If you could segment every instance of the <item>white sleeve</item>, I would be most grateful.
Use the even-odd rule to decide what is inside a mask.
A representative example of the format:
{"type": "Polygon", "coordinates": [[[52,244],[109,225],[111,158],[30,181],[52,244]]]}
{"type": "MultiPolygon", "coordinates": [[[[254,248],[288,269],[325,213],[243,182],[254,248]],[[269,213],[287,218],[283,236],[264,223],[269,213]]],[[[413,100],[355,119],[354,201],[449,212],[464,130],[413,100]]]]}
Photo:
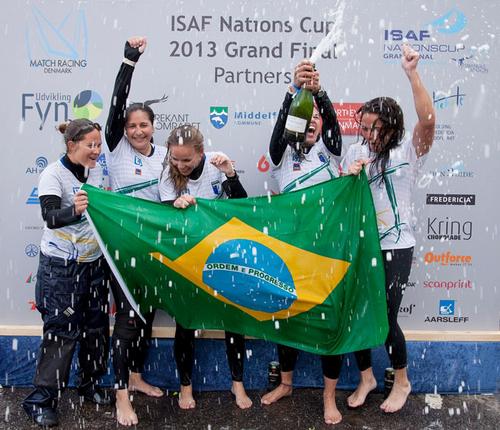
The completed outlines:
{"type": "Polygon", "coordinates": [[[353,144],[351,145],[350,145],[345,156],[344,157],[341,162],[341,170],[343,174],[347,174],[349,166],[356,160],[354,160],[355,154],[355,150],[354,146],[357,144],[353,144]]]}
{"type": "Polygon", "coordinates": [[[168,168],[163,172],[161,180],[158,185],[159,192],[160,196],[160,201],[164,202],[165,201],[171,201],[177,199],[177,194],[175,190],[171,180],[168,174],[168,168]]]}
{"type": "Polygon", "coordinates": [[[59,175],[57,173],[54,168],[55,164],[45,169],[41,174],[38,187],[38,196],[49,195],[55,195],[62,198],[63,191],[62,186],[59,175]]]}

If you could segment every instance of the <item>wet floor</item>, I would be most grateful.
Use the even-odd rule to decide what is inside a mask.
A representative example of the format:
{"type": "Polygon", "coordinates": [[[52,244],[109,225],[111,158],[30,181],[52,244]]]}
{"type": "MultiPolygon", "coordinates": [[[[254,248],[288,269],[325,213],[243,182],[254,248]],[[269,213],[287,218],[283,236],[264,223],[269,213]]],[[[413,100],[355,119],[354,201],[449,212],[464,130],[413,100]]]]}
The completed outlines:
{"type": "MultiPolygon", "coordinates": [[[[339,430],[346,429],[378,430],[419,429],[431,430],[446,429],[460,430],[465,429],[500,429],[499,396],[470,396],[466,394],[442,396],[442,409],[432,409],[426,401],[424,395],[411,395],[402,412],[392,415],[386,415],[377,408],[382,401],[382,394],[370,394],[364,407],[358,410],[347,410],[346,403],[348,392],[338,391],[338,405],[343,417],[342,423],[334,426],[328,426],[323,423],[322,412],[322,391],[318,389],[296,389],[291,397],[282,400],[274,405],[263,407],[259,404],[262,391],[248,392],[255,405],[248,410],[238,410],[229,392],[206,392],[196,393],[197,406],[195,410],[183,411],[178,408],[176,393],[171,393],[160,399],[152,399],[140,394],[134,395],[133,402],[140,421],[136,429],[201,429],[210,430],[265,429],[288,430],[297,429],[312,430],[334,428],[339,430]]],[[[117,425],[113,407],[97,407],[91,404],[80,404],[75,390],[71,389],[64,393],[59,406],[60,429],[107,429],[126,428],[117,425]]],[[[35,429],[39,427],[29,422],[20,406],[20,402],[30,390],[4,387],[0,392],[0,429],[35,429]]],[[[431,402],[434,407],[437,402],[431,402]]]]}

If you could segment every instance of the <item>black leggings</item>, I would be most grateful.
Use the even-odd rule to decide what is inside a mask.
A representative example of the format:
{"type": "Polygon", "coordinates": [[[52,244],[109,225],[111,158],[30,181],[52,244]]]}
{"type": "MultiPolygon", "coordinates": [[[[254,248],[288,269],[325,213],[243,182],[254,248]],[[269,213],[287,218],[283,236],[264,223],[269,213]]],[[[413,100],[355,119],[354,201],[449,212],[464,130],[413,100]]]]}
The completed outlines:
{"type": "MultiPolygon", "coordinates": [[[[338,379],[340,374],[343,355],[320,355],[321,359],[323,376],[330,379],[338,379]]],[[[278,344],[277,347],[279,360],[282,372],[289,372],[294,370],[299,352],[297,349],[283,345],[278,344]]]]}
{"type": "Polygon", "coordinates": [[[115,323],[112,338],[112,351],[113,365],[115,376],[115,389],[122,389],[128,388],[129,372],[142,373],[144,364],[147,354],[152,332],[152,326],[155,314],[155,311],[143,314],[147,322],[144,322],[133,309],[118,283],[114,277],[112,277],[111,286],[116,306],[115,323]]]}
{"type": "MultiPolygon", "coordinates": [[[[384,263],[386,282],[386,293],[389,330],[385,344],[393,369],[404,369],[407,365],[407,355],[405,337],[397,321],[397,317],[402,300],[404,291],[410,275],[413,251],[413,247],[404,249],[382,250],[384,263]]],[[[370,349],[355,352],[355,355],[359,370],[363,371],[371,367],[371,358],[370,349]]]]}
{"type": "MultiPolygon", "coordinates": [[[[192,375],[192,371],[194,360],[194,334],[195,330],[191,329],[186,329],[177,323],[174,344],[174,354],[180,378],[181,385],[186,386],[191,385],[192,375]]],[[[242,335],[226,331],[225,334],[226,352],[231,373],[232,380],[238,382],[243,381],[243,363],[245,355],[245,343],[244,336],[242,335]]]]}

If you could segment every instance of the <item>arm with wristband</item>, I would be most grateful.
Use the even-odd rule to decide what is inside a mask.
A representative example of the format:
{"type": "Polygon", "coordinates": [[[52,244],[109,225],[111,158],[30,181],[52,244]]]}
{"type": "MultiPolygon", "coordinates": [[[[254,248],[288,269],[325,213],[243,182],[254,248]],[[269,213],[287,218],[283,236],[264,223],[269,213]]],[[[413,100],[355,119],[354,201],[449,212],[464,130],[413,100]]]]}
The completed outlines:
{"type": "Polygon", "coordinates": [[[124,58],[116,78],[110,105],[110,108],[106,125],[105,132],[106,141],[109,149],[112,153],[124,135],[126,102],[129,94],[132,77],[135,65],[144,51],[147,43],[145,38],[131,38],[125,43],[124,54],[124,58]]]}

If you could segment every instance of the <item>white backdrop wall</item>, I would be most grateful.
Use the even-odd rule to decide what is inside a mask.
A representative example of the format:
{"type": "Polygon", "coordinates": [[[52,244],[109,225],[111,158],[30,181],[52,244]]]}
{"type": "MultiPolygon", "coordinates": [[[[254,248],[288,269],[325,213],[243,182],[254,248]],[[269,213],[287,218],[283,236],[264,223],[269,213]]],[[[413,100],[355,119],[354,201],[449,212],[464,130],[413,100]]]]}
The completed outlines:
{"type": "MultiPolygon", "coordinates": [[[[155,142],[163,145],[170,130],[180,123],[194,123],[204,133],[208,147],[223,150],[234,160],[243,182],[251,196],[276,191],[264,158],[276,115],[290,80],[293,65],[305,58],[334,24],[343,32],[329,52],[317,62],[322,85],[336,104],[344,131],[344,149],[357,139],[352,113],[361,102],[380,95],[394,96],[404,108],[407,129],[410,133],[416,120],[410,89],[397,57],[404,38],[423,55],[418,69],[434,101],[437,114],[436,140],[414,192],[417,243],[411,277],[400,312],[403,328],[449,330],[499,330],[499,276],[494,266],[500,262],[498,188],[493,176],[499,160],[499,98],[498,5],[497,1],[418,1],[389,0],[374,2],[355,0],[347,2],[342,21],[334,17],[335,1],[188,1],[25,1],[4,3],[0,20],[2,69],[3,119],[0,230],[1,262],[0,325],[32,325],[41,322],[33,303],[42,222],[36,189],[40,171],[64,151],[60,135],[53,126],[69,117],[86,116],[105,125],[114,79],[123,56],[124,40],[133,35],[146,35],[150,43],[136,68],[131,93],[132,102],[166,97],[165,101],[152,106],[157,114],[155,142]]],[[[170,324],[164,316],[159,324],[170,324]]]]}

